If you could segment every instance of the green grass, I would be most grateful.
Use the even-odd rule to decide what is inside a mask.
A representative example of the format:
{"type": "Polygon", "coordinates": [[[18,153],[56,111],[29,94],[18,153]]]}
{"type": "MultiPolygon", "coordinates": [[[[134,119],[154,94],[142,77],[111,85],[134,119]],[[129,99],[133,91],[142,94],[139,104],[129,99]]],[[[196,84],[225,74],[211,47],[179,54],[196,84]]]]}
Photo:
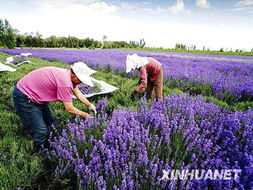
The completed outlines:
{"type": "MultiPolygon", "coordinates": [[[[52,62],[36,58],[28,58],[33,63],[29,64],[24,64],[18,67],[16,72],[0,72],[0,84],[1,88],[0,95],[0,159],[0,189],[13,189],[20,187],[23,189],[62,189],[73,182],[62,180],[60,184],[53,178],[52,174],[53,172],[41,153],[36,153],[34,147],[33,143],[26,131],[23,131],[19,119],[16,114],[13,106],[12,93],[15,83],[22,77],[35,69],[47,66],[55,66],[63,68],[69,68],[69,66],[57,61],[52,62]]],[[[119,90],[107,95],[98,96],[88,99],[95,103],[100,99],[107,96],[108,102],[107,112],[110,113],[116,108],[123,107],[127,107],[131,109],[137,109],[139,101],[137,100],[131,102],[129,98],[130,95],[138,81],[137,77],[129,79],[119,75],[115,75],[107,69],[104,69],[97,72],[94,76],[96,79],[103,80],[115,86],[119,87],[119,90]]],[[[74,118],[65,111],[62,102],[55,102],[50,104],[53,111],[54,115],[61,118],[60,127],[65,127],[66,121],[74,118]]],[[[231,110],[235,109],[242,110],[253,106],[253,102],[242,102],[232,106],[210,95],[203,97],[208,101],[214,102],[216,104],[231,110]]],[[[165,81],[164,94],[179,93],[183,93],[182,91],[176,88],[169,88],[169,81],[165,81]]],[[[74,105],[81,110],[88,111],[86,107],[77,100],[74,100],[74,105]]],[[[4,53],[0,53],[0,62],[5,62],[5,60],[9,55],[4,53]]],[[[175,139],[175,152],[178,146],[177,139],[175,139]]],[[[203,91],[209,91],[204,88],[203,91]]],[[[176,155],[180,156],[176,151],[176,155]]]]}
{"type": "MultiPolygon", "coordinates": [[[[61,67],[67,67],[61,63],[57,62],[53,63],[39,59],[31,58],[32,64],[24,64],[18,67],[16,72],[0,72],[0,84],[1,88],[0,95],[0,151],[1,158],[0,159],[0,187],[3,189],[13,189],[19,187],[23,189],[38,189],[36,183],[38,179],[44,171],[42,162],[43,160],[39,154],[35,152],[32,140],[30,140],[28,134],[22,130],[19,119],[15,113],[13,106],[12,93],[15,83],[22,77],[26,74],[35,69],[46,66],[53,65],[61,67]]],[[[0,52],[0,61],[4,63],[6,59],[9,55],[0,52]]],[[[59,109],[64,109],[56,106],[55,108],[59,113],[59,109]]]]}

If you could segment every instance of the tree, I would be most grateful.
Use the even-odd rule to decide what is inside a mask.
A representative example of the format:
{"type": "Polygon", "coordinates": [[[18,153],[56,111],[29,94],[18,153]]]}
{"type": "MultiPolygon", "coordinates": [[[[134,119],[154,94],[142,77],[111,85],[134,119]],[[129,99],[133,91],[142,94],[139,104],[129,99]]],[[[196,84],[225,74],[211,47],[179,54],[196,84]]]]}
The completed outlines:
{"type": "Polygon", "coordinates": [[[107,40],[107,36],[105,35],[103,35],[102,40],[102,42],[101,49],[105,49],[106,47],[105,48],[107,40]]]}
{"type": "Polygon", "coordinates": [[[23,35],[17,34],[16,37],[16,45],[17,47],[21,47],[21,48],[26,46],[25,40],[25,36],[23,35]]]}
{"type": "Polygon", "coordinates": [[[35,35],[33,42],[34,40],[34,45],[33,43],[34,47],[44,47],[45,46],[45,42],[43,38],[42,39],[42,35],[38,32],[36,32],[35,35]]]}
{"type": "Polygon", "coordinates": [[[101,46],[101,42],[96,40],[93,40],[93,45],[92,43],[93,48],[100,48],[101,46]]]}
{"type": "Polygon", "coordinates": [[[179,50],[177,49],[182,50],[186,50],[186,45],[184,44],[176,43],[175,48],[175,49],[179,50]]]}
{"type": "Polygon", "coordinates": [[[15,48],[16,43],[15,40],[15,34],[13,29],[10,25],[8,21],[6,19],[4,20],[0,19],[0,45],[4,46],[8,48],[15,48]]]}
{"type": "Polygon", "coordinates": [[[79,39],[75,37],[71,36],[68,36],[67,41],[67,47],[70,48],[79,48],[79,39]]]}
{"type": "Polygon", "coordinates": [[[89,38],[85,38],[87,39],[84,39],[84,43],[85,47],[89,48],[93,45],[93,41],[95,40],[89,38]]]}
{"type": "MultiPolygon", "coordinates": [[[[15,46],[20,47],[42,47],[57,48],[61,47],[72,48],[84,48],[84,47],[92,49],[99,48],[107,48],[105,49],[114,48],[141,48],[145,47],[146,43],[143,37],[138,41],[130,41],[129,43],[124,41],[109,41],[107,36],[103,34],[102,41],[98,41],[91,38],[80,39],[72,36],[64,37],[51,36],[45,39],[41,37],[43,36],[38,32],[33,32],[21,34],[18,30],[12,28],[7,20],[0,19],[0,46],[4,46],[10,48],[14,48],[15,46]]],[[[187,47],[183,44],[179,44],[179,49],[184,49],[187,47]]]]}
{"type": "Polygon", "coordinates": [[[146,43],[144,39],[145,38],[141,39],[140,38],[139,47],[142,48],[144,47],[146,43]]]}
{"type": "Polygon", "coordinates": [[[59,47],[58,42],[58,38],[57,37],[53,35],[54,36],[50,36],[50,37],[46,39],[46,47],[50,47],[54,48],[55,47],[59,47]]]}
{"type": "Polygon", "coordinates": [[[29,35],[28,33],[25,37],[25,46],[28,47],[34,47],[34,40],[31,32],[29,35]]]}

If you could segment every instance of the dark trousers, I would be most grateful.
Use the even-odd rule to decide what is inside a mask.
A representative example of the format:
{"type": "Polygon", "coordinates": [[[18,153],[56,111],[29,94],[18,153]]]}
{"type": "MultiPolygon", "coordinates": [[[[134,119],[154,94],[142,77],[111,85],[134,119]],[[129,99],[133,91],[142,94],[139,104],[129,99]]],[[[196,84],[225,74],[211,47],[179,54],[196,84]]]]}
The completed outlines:
{"type": "Polygon", "coordinates": [[[35,143],[39,146],[42,144],[44,144],[48,137],[49,133],[49,127],[54,123],[55,119],[49,106],[48,103],[43,104],[39,104],[31,102],[29,98],[22,92],[16,87],[15,86],[13,93],[14,106],[16,110],[16,112],[20,119],[25,129],[27,129],[32,137],[35,143]]]}

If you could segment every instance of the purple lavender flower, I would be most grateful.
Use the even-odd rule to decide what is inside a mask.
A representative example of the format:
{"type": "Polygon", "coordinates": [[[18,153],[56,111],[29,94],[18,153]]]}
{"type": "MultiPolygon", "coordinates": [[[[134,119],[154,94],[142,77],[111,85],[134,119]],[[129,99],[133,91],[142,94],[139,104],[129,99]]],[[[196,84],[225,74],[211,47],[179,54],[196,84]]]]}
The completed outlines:
{"type": "MultiPolygon", "coordinates": [[[[155,52],[137,51],[142,56],[146,56],[155,58],[163,64],[164,74],[170,85],[187,91],[191,90],[191,86],[194,84],[204,84],[206,88],[211,88],[212,93],[220,98],[224,98],[226,95],[234,97],[236,99],[253,98],[253,56],[248,56],[216,55],[200,54],[159,52],[155,52]]],[[[0,51],[12,54],[17,54],[31,52],[33,57],[36,57],[48,60],[59,60],[67,64],[72,64],[78,61],[82,61],[88,64],[93,68],[107,68],[116,73],[124,73],[125,77],[125,59],[127,54],[136,53],[136,51],[108,50],[56,50],[34,49],[0,49],[0,51]]]]}
{"type": "MultiPolygon", "coordinates": [[[[154,189],[158,188],[185,189],[223,189],[240,188],[249,189],[252,185],[253,172],[252,168],[253,164],[253,150],[252,146],[253,140],[253,110],[249,110],[244,112],[232,112],[222,109],[214,104],[205,102],[201,96],[195,97],[174,94],[163,99],[165,100],[154,102],[149,108],[145,103],[136,111],[131,111],[127,109],[115,110],[110,117],[98,117],[97,121],[89,122],[85,122],[78,118],[75,121],[68,124],[67,129],[62,130],[61,135],[53,139],[50,144],[53,150],[49,153],[51,158],[58,160],[59,164],[56,170],[56,175],[61,175],[66,171],[71,172],[81,178],[82,184],[84,186],[92,185],[99,189],[154,189]],[[199,180],[185,181],[179,179],[175,181],[160,181],[164,169],[241,169],[242,173],[239,175],[239,179],[235,179],[228,181],[216,180],[212,181],[208,180],[199,180]]],[[[105,100],[98,103],[102,110],[105,109],[105,100]]]]}

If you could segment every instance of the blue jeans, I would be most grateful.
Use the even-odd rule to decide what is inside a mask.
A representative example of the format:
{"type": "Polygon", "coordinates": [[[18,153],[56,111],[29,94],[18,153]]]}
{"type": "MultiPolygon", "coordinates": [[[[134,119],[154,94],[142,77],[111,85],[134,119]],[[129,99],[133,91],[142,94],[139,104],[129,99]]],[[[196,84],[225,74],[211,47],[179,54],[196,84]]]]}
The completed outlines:
{"type": "Polygon", "coordinates": [[[16,87],[15,86],[13,93],[14,106],[16,110],[16,112],[20,119],[25,129],[27,129],[30,133],[35,143],[39,146],[42,144],[47,143],[44,141],[46,141],[49,135],[49,127],[54,123],[55,119],[49,106],[48,103],[43,104],[39,104],[31,102],[27,95],[26,95],[22,92],[16,87]]]}

